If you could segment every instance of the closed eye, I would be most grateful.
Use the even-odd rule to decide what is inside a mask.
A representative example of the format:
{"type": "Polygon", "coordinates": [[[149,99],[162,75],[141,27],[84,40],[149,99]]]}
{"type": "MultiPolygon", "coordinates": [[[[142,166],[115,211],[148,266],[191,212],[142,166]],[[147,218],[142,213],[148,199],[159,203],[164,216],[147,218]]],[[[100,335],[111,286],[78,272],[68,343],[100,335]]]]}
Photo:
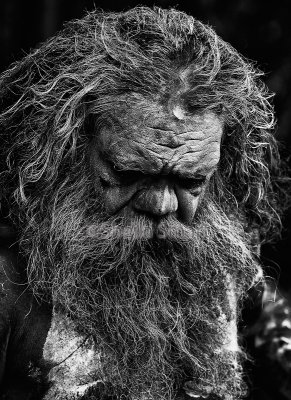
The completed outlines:
{"type": "Polygon", "coordinates": [[[108,162],[111,168],[114,177],[117,182],[117,184],[122,185],[130,185],[141,179],[145,176],[141,171],[135,170],[127,170],[121,169],[112,162],[110,161],[108,162]]]}
{"type": "Polygon", "coordinates": [[[142,179],[146,176],[145,175],[139,171],[131,170],[118,171],[114,170],[113,175],[113,177],[108,179],[109,178],[100,177],[100,182],[103,188],[106,188],[114,186],[128,186],[133,184],[141,179],[142,179]]]}
{"type": "Polygon", "coordinates": [[[206,181],[206,177],[188,178],[183,178],[179,177],[177,180],[178,185],[183,188],[186,189],[190,190],[194,189],[193,190],[201,188],[206,181]]]}
{"type": "Polygon", "coordinates": [[[145,176],[142,172],[134,170],[122,170],[118,171],[114,170],[114,174],[121,185],[130,185],[145,177],[145,176]]]}

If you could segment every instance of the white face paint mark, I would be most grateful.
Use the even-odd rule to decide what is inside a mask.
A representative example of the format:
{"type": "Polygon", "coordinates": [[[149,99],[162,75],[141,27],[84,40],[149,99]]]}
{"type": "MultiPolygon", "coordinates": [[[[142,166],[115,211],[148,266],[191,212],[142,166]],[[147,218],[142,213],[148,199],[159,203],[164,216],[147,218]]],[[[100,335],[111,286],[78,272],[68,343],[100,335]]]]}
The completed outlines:
{"type": "Polygon", "coordinates": [[[176,118],[180,120],[184,120],[186,117],[185,112],[182,108],[181,106],[175,106],[173,109],[173,113],[176,118]]]}

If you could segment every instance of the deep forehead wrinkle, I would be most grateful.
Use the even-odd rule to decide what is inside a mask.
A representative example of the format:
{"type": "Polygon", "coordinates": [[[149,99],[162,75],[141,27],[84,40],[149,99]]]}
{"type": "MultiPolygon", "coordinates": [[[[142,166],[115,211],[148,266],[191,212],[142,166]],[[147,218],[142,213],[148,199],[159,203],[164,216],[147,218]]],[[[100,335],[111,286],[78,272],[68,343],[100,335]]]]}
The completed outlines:
{"type": "Polygon", "coordinates": [[[218,162],[220,153],[220,143],[223,125],[219,117],[211,112],[187,117],[184,122],[166,114],[164,110],[157,104],[142,107],[138,104],[125,110],[123,102],[122,107],[117,107],[114,111],[114,118],[117,122],[113,128],[104,128],[101,132],[101,145],[112,162],[116,164],[118,169],[137,169],[149,173],[158,173],[166,169],[179,173],[179,169],[191,173],[195,170],[209,170],[215,167],[218,162]]]}

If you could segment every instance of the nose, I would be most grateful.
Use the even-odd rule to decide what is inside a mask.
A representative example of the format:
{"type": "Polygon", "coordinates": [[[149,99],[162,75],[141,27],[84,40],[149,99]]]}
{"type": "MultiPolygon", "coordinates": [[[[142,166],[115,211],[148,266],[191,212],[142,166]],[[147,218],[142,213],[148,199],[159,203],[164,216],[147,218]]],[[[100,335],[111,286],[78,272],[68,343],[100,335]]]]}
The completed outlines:
{"type": "Polygon", "coordinates": [[[136,210],[154,215],[159,217],[164,216],[168,214],[176,212],[178,208],[178,200],[173,187],[169,185],[167,181],[163,180],[156,182],[152,183],[150,187],[142,190],[137,193],[133,201],[133,206],[136,210]]]}

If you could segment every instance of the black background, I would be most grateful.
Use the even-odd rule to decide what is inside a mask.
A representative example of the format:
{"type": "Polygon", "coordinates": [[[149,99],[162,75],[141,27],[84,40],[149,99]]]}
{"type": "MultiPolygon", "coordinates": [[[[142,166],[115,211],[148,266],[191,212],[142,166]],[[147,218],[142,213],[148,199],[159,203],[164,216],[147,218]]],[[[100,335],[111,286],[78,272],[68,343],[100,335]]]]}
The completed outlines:
{"type": "MultiPolygon", "coordinates": [[[[265,80],[270,90],[275,93],[274,104],[278,121],[277,138],[285,147],[287,156],[291,151],[291,25],[290,21],[291,13],[287,10],[291,0],[208,0],[176,1],[162,0],[154,2],[150,1],[139,2],[134,0],[127,1],[99,0],[38,0],[0,0],[0,71],[4,70],[12,62],[20,58],[36,45],[52,35],[61,28],[64,22],[74,18],[81,18],[87,10],[91,10],[95,7],[107,10],[121,11],[137,5],[155,5],[163,7],[176,7],[211,25],[222,38],[229,42],[245,56],[252,60],[256,60],[258,67],[266,73],[265,80]]],[[[291,249],[291,212],[284,218],[284,228],[282,240],[275,245],[267,245],[263,247],[263,261],[270,275],[276,277],[280,276],[280,284],[283,289],[291,289],[290,259],[291,249]]]]}

